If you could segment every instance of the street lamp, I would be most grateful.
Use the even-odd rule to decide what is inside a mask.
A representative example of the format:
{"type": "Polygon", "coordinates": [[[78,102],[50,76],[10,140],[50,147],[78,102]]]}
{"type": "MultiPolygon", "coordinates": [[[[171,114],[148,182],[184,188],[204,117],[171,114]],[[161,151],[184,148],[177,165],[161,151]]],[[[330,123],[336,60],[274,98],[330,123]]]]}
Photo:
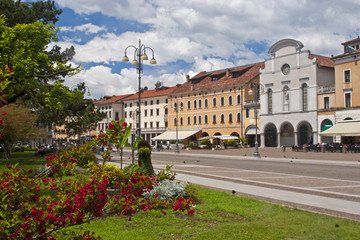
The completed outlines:
{"type": "Polygon", "coordinates": [[[141,74],[143,71],[143,61],[148,59],[146,52],[147,49],[151,50],[152,54],[152,59],[150,60],[150,64],[156,64],[156,61],[154,57],[154,52],[152,48],[148,47],[147,47],[143,44],[141,44],[141,40],[139,40],[139,46],[137,47],[133,46],[135,45],[130,45],[126,47],[124,56],[122,59],[123,62],[129,62],[129,59],[126,53],[127,49],[130,48],[134,48],[134,58],[132,62],[132,65],[137,66],[138,74],[138,94],[139,94],[138,98],[138,102],[139,108],[138,106],[139,112],[139,127],[138,136],[141,136],[141,74]]]}
{"type": "Polygon", "coordinates": [[[257,83],[253,83],[250,87],[250,88],[248,92],[249,95],[253,95],[255,91],[254,101],[255,99],[255,109],[254,107],[255,113],[256,128],[255,133],[255,149],[253,155],[255,157],[259,158],[261,157],[259,152],[258,149],[258,130],[257,132],[258,126],[258,120],[257,122],[258,114],[258,107],[257,109],[258,103],[259,90],[258,88],[260,84],[261,83],[255,84],[257,83]]]}
{"type": "MultiPolygon", "coordinates": [[[[174,105],[174,109],[176,113],[176,122],[175,120],[176,128],[176,146],[175,151],[176,153],[180,153],[178,142],[178,123],[179,121],[178,116],[178,112],[179,108],[178,110],[179,106],[178,108],[178,102],[175,102],[174,105]]],[[[180,106],[181,111],[182,110],[182,106],[180,106]]]]}

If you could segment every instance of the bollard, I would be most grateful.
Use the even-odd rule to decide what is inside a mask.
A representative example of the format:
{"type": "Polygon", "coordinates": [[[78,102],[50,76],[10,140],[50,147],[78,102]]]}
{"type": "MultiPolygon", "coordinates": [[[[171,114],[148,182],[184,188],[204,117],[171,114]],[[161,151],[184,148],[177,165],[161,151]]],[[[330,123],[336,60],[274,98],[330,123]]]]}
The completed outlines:
{"type": "Polygon", "coordinates": [[[285,152],[286,150],[286,146],[282,146],[282,152],[285,152]]]}

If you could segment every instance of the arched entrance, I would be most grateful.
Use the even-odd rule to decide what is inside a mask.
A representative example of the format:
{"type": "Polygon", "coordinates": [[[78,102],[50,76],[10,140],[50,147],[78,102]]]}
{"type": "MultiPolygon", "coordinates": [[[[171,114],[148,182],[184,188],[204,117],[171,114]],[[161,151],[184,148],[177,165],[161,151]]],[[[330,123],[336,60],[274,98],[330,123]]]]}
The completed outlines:
{"type": "Polygon", "coordinates": [[[312,129],[311,125],[307,122],[303,122],[299,125],[298,130],[298,145],[311,144],[313,143],[313,138],[312,129]]]}
{"type": "Polygon", "coordinates": [[[295,145],[294,129],[292,125],[288,122],[287,122],[283,124],[282,125],[280,129],[280,145],[283,146],[291,146],[295,145]]]}
{"type": "Polygon", "coordinates": [[[265,147],[277,147],[277,129],[275,125],[271,123],[265,127],[264,134],[265,147]]]}
{"type": "Polygon", "coordinates": [[[201,136],[202,137],[206,137],[210,135],[206,132],[203,132],[201,136]]]}

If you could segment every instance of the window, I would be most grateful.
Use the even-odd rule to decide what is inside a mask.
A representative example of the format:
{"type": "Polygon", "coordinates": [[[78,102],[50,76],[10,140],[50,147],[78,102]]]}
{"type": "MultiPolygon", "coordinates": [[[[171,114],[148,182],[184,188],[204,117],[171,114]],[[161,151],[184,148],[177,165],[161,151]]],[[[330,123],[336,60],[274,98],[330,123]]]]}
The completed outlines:
{"type": "Polygon", "coordinates": [[[160,114],[160,109],[156,109],[156,115],[159,116],[160,114]]]}
{"type": "Polygon", "coordinates": [[[169,127],[168,126],[168,122],[166,120],[165,122],[165,128],[169,127]]]}
{"type": "Polygon", "coordinates": [[[208,108],[208,99],[205,99],[204,107],[207,108],[208,108]]]}
{"type": "Polygon", "coordinates": [[[225,97],[221,97],[221,106],[224,106],[225,105],[224,98],[225,97]]]}
{"type": "Polygon", "coordinates": [[[197,107],[197,101],[195,99],[193,105],[194,103],[194,109],[198,108],[197,107]]]}
{"type": "Polygon", "coordinates": [[[229,101],[229,105],[232,105],[233,104],[233,100],[232,96],[229,96],[228,103],[229,101]]]}
{"type": "Polygon", "coordinates": [[[212,77],[212,81],[216,81],[220,78],[217,77],[212,77]]]}
{"type": "Polygon", "coordinates": [[[165,103],[167,104],[168,103],[168,99],[165,99],[165,103]]]}
{"type": "Polygon", "coordinates": [[[347,108],[351,108],[351,93],[345,93],[345,107],[347,108]]]}
{"type": "Polygon", "coordinates": [[[115,112],[115,121],[119,121],[119,112],[115,112]]]}
{"type": "Polygon", "coordinates": [[[109,116],[110,119],[111,117],[111,112],[112,111],[108,112],[109,116]]]}
{"type": "Polygon", "coordinates": [[[213,115],[213,123],[216,123],[216,115],[213,115]]]}
{"type": "Polygon", "coordinates": [[[213,98],[213,107],[216,107],[216,98],[213,98]]]}
{"type": "Polygon", "coordinates": [[[129,117],[132,118],[132,111],[129,112],[129,117]]]}
{"type": "Polygon", "coordinates": [[[150,112],[150,116],[153,116],[153,109],[151,109],[150,112]]]}
{"type": "Polygon", "coordinates": [[[250,109],[246,109],[246,118],[249,118],[250,116],[250,109]]]}
{"type": "Polygon", "coordinates": [[[351,81],[351,79],[350,70],[345,70],[344,73],[344,77],[345,83],[350,83],[351,81]]]}
{"type": "Polygon", "coordinates": [[[202,100],[199,100],[198,102],[199,108],[202,108],[202,100]]]}
{"type": "Polygon", "coordinates": [[[268,114],[272,114],[273,110],[272,103],[273,96],[272,95],[272,89],[269,88],[268,91],[268,114]]]}
{"type": "Polygon", "coordinates": [[[231,113],[229,115],[229,123],[232,123],[233,119],[233,117],[231,113]]]}
{"type": "Polygon", "coordinates": [[[225,118],[224,114],[221,114],[221,123],[224,123],[225,119],[225,118]]]}
{"type": "Polygon", "coordinates": [[[132,107],[132,103],[130,103],[129,106],[132,107]]]}
{"type": "Polygon", "coordinates": [[[165,115],[169,114],[168,113],[168,108],[165,108],[165,115]]]}
{"type": "Polygon", "coordinates": [[[146,102],[145,100],[144,105],[147,106],[147,101],[146,102]]]}
{"type": "Polygon", "coordinates": [[[240,123],[241,121],[241,114],[239,113],[237,113],[237,122],[240,123]]]}
{"type": "Polygon", "coordinates": [[[200,115],[198,118],[198,124],[201,124],[202,123],[202,119],[200,115]]]}
{"type": "Polygon", "coordinates": [[[190,117],[188,117],[187,120],[188,121],[187,124],[190,125],[191,121],[190,117]]]}
{"type": "Polygon", "coordinates": [[[306,83],[303,83],[302,86],[302,105],[303,111],[307,111],[308,109],[308,87],[306,83]]]}
{"type": "Polygon", "coordinates": [[[147,122],[144,122],[144,128],[147,128],[147,122]]]}
{"type": "Polygon", "coordinates": [[[180,125],[183,125],[183,117],[181,117],[180,120],[180,125]]]}
{"type": "Polygon", "coordinates": [[[127,108],[127,104],[125,103],[124,107],[125,105],[125,108],[127,108]]]}
{"type": "Polygon", "coordinates": [[[127,112],[124,112],[124,117],[127,118],[127,112]]]}
{"type": "Polygon", "coordinates": [[[197,122],[197,117],[195,115],[193,118],[193,124],[196,124],[197,122]]]}
{"type": "Polygon", "coordinates": [[[146,118],[148,110],[144,110],[144,115],[146,118]]]}
{"type": "Polygon", "coordinates": [[[158,98],[156,101],[156,104],[159,104],[160,102],[160,100],[158,98]]]}
{"type": "Polygon", "coordinates": [[[150,128],[153,128],[153,122],[150,122],[150,128]]]}
{"type": "Polygon", "coordinates": [[[153,100],[151,100],[150,103],[150,105],[153,105],[153,100]]]}
{"type": "Polygon", "coordinates": [[[136,102],[136,105],[139,106],[139,102],[136,102]]]}
{"type": "Polygon", "coordinates": [[[330,106],[329,97],[324,97],[324,109],[330,109],[330,106]]]}
{"type": "Polygon", "coordinates": [[[188,109],[192,108],[191,107],[191,102],[189,101],[187,102],[188,106],[188,109]]]}
{"type": "Polygon", "coordinates": [[[156,128],[159,128],[160,126],[160,122],[157,121],[156,124],[156,128]]]}
{"type": "Polygon", "coordinates": [[[204,117],[204,123],[207,124],[208,124],[208,116],[206,114],[204,117]]]}
{"type": "Polygon", "coordinates": [[[183,102],[180,102],[180,109],[181,111],[184,107],[184,106],[183,102]]]}

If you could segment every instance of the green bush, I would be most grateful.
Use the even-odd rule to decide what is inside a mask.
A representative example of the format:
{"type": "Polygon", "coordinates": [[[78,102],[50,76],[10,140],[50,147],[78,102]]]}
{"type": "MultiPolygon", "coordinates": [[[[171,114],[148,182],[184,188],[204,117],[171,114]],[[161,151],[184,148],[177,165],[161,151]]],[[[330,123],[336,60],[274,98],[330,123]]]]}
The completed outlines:
{"type": "Polygon", "coordinates": [[[14,146],[12,149],[13,152],[24,152],[25,151],[25,147],[23,146],[14,146]]]}
{"type": "Polygon", "coordinates": [[[63,158],[67,158],[71,156],[72,158],[76,160],[77,165],[81,167],[89,167],[93,165],[93,163],[95,163],[97,162],[97,158],[95,154],[92,150],[84,148],[79,148],[75,146],[69,146],[67,147],[62,149],[60,155],[63,158]]]}
{"type": "Polygon", "coordinates": [[[144,175],[150,176],[154,175],[154,170],[151,161],[151,151],[150,149],[146,147],[147,148],[140,148],[138,151],[138,160],[140,168],[140,172],[146,174],[144,175]]]}
{"type": "Polygon", "coordinates": [[[171,140],[170,143],[171,144],[176,144],[176,141],[175,140],[171,140]]]}
{"type": "Polygon", "coordinates": [[[188,184],[187,186],[186,184],[185,190],[186,194],[185,197],[187,198],[191,197],[194,201],[195,203],[199,203],[201,202],[200,197],[200,195],[196,187],[193,185],[188,184]]]}
{"type": "Polygon", "coordinates": [[[111,164],[107,164],[103,165],[93,165],[90,169],[90,171],[95,178],[96,179],[101,179],[105,177],[109,182],[108,184],[108,188],[118,188],[121,184],[122,183],[126,181],[126,178],[123,172],[120,168],[121,167],[111,164]]]}
{"type": "Polygon", "coordinates": [[[200,140],[200,145],[212,146],[211,145],[211,143],[209,139],[203,139],[205,140],[200,140]]]}
{"type": "Polygon", "coordinates": [[[195,144],[194,142],[190,142],[187,146],[187,148],[192,148],[196,145],[195,144]]]}
{"type": "Polygon", "coordinates": [[[237,146],[237,142],[238,144],[237,140],[233,139],[228,139],[224,141],[226,142],[225,143],[229,146],[237,146]]]}

